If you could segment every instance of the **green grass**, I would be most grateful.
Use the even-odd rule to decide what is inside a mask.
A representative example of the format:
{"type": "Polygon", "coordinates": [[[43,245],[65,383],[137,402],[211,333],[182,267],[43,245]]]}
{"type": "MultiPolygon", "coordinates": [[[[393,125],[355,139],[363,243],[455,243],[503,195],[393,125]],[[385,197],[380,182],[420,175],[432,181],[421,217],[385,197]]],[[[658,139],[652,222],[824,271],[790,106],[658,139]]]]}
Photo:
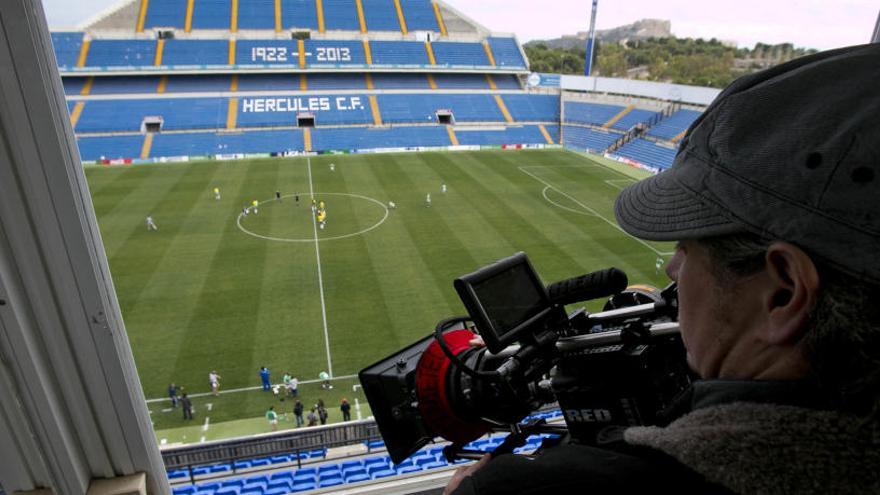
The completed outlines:
{"type": "MultiPolygon", "coordinates": [[[[310,171],[306,158],[95,168],[86,171],[118,296],[146,398],[163,398],[169,382],[183,385],[189,393],[209,392],[207,375],[213,368],[221,374],[223,390],[258,386],[258,368],[268,366],[276,382],[287,369],[303,380],[315,380],[319,372],[328,369],[320,285],[322,281],[333,375],[347,376],[431,332],[439,319],[465,313],[452,287],[452,279],[517,251],[526,251],[546,283],[610,266],[626,270],[631,282],[665,285],[665,276],[654,273],[656,253],[671,251],[671,245],[644,243],[624,234],[614,226],[613,201],[619,190],[640,174],[627,167],[617,171],[583,155],[562,151],[487,152],[325,156],[311,158],[311,182],[317,198],[327,202],[328,229],[318,231],[321,275],[319,279],[314,227],[309,210],[310,171]],[[243,233],[235,222],[239,214],[254,198],[262,202],[259,215],[243,217],[242,226],[258,235],[306,242],[270,241],[243,233]],[[360,196],[398,204],[388,214],[376,203],[360,196]],[[151,213],[160,230],[148,233],[144,219],[151,213]],[[300,193],[299,206],[289,196],[274,202],[276,189],[287,195],[300,193]],[[221,187],[222,199],[215,202],[211,188],[221,187]],[[432,207],[425,207],[425,193],[432,193],[432,207]],[[443,182],[450,190],[441,195],[443,182]]],[[[261,417],[274,398],[255,390],[195,400],[197,409],[212,401],[211,424],[261,417]]],[[[321,395],[334,411],[341,396],[356,397],[349,381],[327,392],[306,384],[301,394],[308,405],[321,395]]],[[[177,411],[163,414],[166,402],[150,403],[156,430],[187,427],[177,411]]],[[[596,311],[601,301],[586,305],[596,311]]]]}

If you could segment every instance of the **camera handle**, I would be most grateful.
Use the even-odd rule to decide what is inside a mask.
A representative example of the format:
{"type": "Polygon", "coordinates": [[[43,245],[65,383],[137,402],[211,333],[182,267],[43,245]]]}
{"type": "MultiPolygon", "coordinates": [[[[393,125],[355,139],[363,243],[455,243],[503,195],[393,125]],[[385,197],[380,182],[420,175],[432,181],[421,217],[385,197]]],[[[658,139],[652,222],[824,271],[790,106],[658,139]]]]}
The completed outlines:
{"type": "Polygon", "coordinates": [[[512,424],[505,427],[497,427],[490,430],[496,432],[510,431],[510,433],[500,445],[490,452],[468,449],[464,449],[464,444],[458,443],[452,443],[443,449],[444,457],[451,463],[459,459],[472,460],[477,460],[488,454],[493,457],[514,453],[514,450],[526,444],[528,437],[537,434],[550,434],[563,435],[568,433],[568,427],[561,425],[549,425],[544,418],[536,418],[523,423],[512,424]]]}

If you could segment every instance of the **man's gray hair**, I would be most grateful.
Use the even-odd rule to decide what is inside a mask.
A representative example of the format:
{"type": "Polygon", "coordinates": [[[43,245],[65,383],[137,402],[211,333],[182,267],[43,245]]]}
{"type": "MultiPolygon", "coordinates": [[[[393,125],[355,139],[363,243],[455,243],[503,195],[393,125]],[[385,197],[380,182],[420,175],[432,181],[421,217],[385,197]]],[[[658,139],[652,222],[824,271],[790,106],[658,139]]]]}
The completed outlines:
{"type": "MultiPolygon", "coordinates": [[[[877,299],[880,288],[834,269],[812,257],[820,276],[820,289],[818,301],[810,316],[808,329],[802,341],[804,355],[810,363],[812,378],[828,396],[835,408],[866,416],[872,416],[875,421],[880,419],[880,303],[877,299]]],[[[750,234],[738,234],[727,236],[702,239],[697,241],[707,247],[713,264],[713,273],[723,287],[735,283],[736,279],[754,273],[764,267],[766,250],[775,241],[750,234]]]]}

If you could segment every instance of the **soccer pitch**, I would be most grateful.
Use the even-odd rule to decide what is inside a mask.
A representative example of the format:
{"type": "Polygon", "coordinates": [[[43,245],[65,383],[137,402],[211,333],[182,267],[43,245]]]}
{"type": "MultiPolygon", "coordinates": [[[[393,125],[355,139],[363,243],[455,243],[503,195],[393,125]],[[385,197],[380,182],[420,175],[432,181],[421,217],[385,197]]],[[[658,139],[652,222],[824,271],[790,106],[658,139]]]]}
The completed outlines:
{"type": "MultiPolygon", "coordinates": [[[[258,368],[268,366],[275,384],[286,370],[305,381],[316,380],[319,372],[328,370],[336,378],[334,390],[322,390],[315,382],[300,386],[300,395],[307,407],[321,397],[336,416],[340,397],[364,398],[352,390],[358,370],[430,333],[441,318],[465,313],[452,287],[453,279],[515,252],[526,251],[546,284],[613,265],[626,271],[631,283],[667,284],[666,276],[654,270],[657,256],[668,258],[672,245],[639,241],[616,228],[612,200],[639,173],[564,150],[355,155],[101,168],[89,167],[86,172],[111,270],[146,399],[163,399],[171,381],[195,395],[210,391],[206,375],[214,369],[222,376],[222,396],[197,396],[195,422],[184,422],[178,411],[167,411],[168,400],[150,401],[153,422],[158,431],[187,427],[198,437],[208,416],[212,425],[238,419],[252,422],[225,434],[244,434],[267,429],[262,414],[275,400],[270,393],[246,389],[259,386],[258,368]],[[310,206],[311,197],[326,203],[327,228],[317,228],[310,206]],[[254,199],[260,202],[258,214],[241,215],[254,199]],[[159,230],[148,231],[145,218],[151,214],[159,230]],[[220,187],[221,199],[216,201],[212,188],[220,187]],[[393,200],[397,209],[385,208],[393,200]]],[[[594,311],[602,301],[586,304],[594,311]]],[[[289,400],[279,407],[289,412],[289,400]]]]}

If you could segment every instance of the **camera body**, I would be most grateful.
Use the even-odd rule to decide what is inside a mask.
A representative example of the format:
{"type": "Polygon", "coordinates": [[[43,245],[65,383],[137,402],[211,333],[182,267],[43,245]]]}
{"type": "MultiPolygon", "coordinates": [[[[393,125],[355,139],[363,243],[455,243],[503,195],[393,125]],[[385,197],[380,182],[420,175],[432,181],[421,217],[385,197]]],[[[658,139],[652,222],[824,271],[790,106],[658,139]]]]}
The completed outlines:
{"type": "Polygon", "coordinates": [[[442,320],[433,334],[362,370],[358,376],[392,460],[398,463],[438,436],[453,442],[454,451],[491,430],[515,424],[545,404],[559,402],[573,443],[594,444],[600,432],[608,426],[655,424],[661,411],[692,379],[677,326],[677,304],[674,285],[661,292],[651,288],[627,288],[626,275],[618,269],[609,269],[544,286],[524,252],[516,254],[455,280],[454,286],[470,316],[442,320]],[[566,304],[610,296],[604,311],[592,315],[582,309],[566,314],[566,304]],[[486,346],[475,346],[472,342],[478,334],[486,346]]]}

